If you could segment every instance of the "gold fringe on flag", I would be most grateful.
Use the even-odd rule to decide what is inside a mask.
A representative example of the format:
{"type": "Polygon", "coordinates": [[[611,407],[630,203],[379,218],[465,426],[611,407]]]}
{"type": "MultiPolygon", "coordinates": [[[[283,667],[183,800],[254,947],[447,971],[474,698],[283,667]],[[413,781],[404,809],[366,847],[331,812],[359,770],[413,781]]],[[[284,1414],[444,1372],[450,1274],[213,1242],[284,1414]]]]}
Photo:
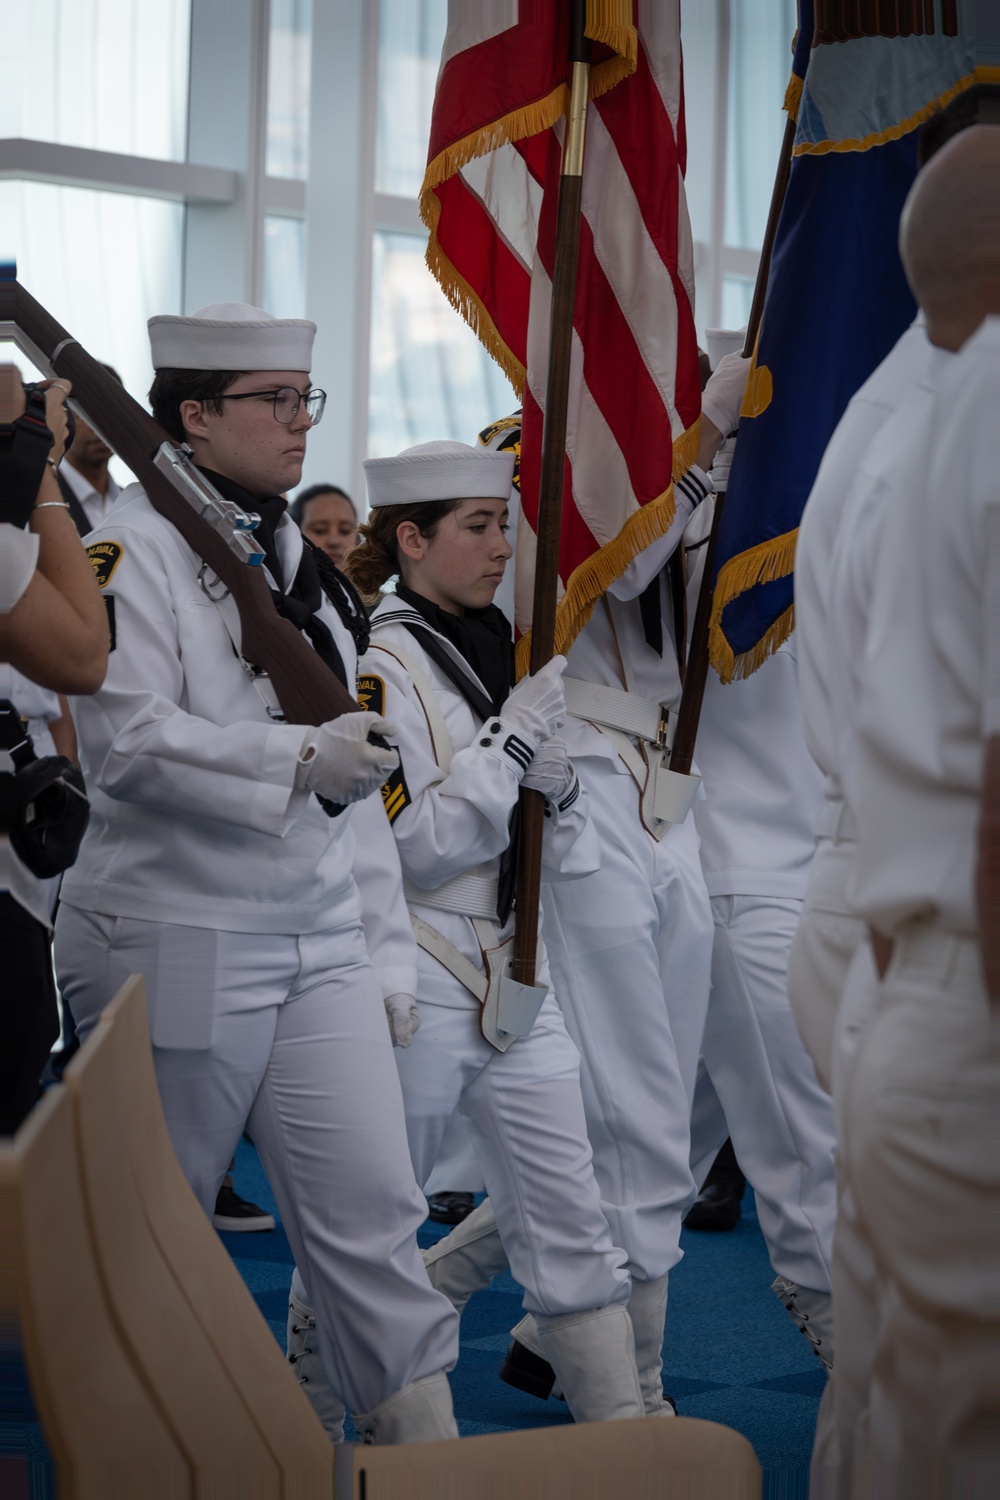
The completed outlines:
{"type": "Polygon", "coordinates": [[[724,684],[749,677],[761,667],[769,657],[777,651],[792,634],[795,628],[794,607],[792,603],[771,625],[750,651],[735,655],[720,631],[717,637],[710,635],[710,658],[724,684]],[[726,665],[724,671],[716,665],[717,655],[726,665]]]}
{"type": "Polygon", "coordinates": [[[637,29],[632,20],[632,0],[587,0],[585,31],[586,37],[610,47],[616,55],[595,65],[591,71],[590,96],[595,99],[636,70],[638,57],[638,40],[637,29]]]}
{"type": "Polygon", "coordinates": [[[987,81],[979,76],[989,70],[978,68],[960,79],[952,86],[899,123],[879,132],[874,132],[862,138],[847,138],[837,141],[829,139],[813,143],[805,142],[795,146],[793,152],[794,157],[835,153],[864,152],[907,135],[945,107],[956,97],[967,90],[975,81],[987,81]]]}
{"type": "MultiPolygon", "coordinates": [[[[526,374],[525,367],[502,338],[485,304],[465,278],[460,275],[441,248],[437,235],[441,206],[435,193],[427,195],[425,223],[430,231],[424,260],[450,303],[469,325],[489,354],[497,363],[510,381],[518,400],[522,400],[526,374]]],[[[422,201],[421,214],[426,207],[422,201]]]]}
{"type": "Polygon", "coordinates": [[[771,626],[750,651],[736,655],[724,633],[721,622],[723,612],[730,602],[757,585],[775,581],[793,573],[798,533],[796,529],[761,543],[729,559],[720,570],[716,583],[709,628],[709,660],[725,684],[750,675],[788,638],[793,628],[793,609],[791,605],[771,626]]]}
{"type": "Polygon", "coordinates": [[[804,79],[793,72],[790,77],[783,103],[783,109],[793,120],[797,121],[804,85],[804,79]]]}
{"type": "MultiPolygon", "coordinates": [[[[665,492],[633,513],[616,536],[578,566],[571,575],[562,598],[557,605],[555,628],[555,652],[566,654],[589,619],[598,600],[645,548],[666,534],[677,515],[673,481],[665,492]]],[[[694,462],[699,446],[701,417],[673,443],[672,475],[674,480],[680,478],[694,462]]],[[[516,649],[516,669],[519,678],[529,669],[531,634],[530,630],[519,639],[516,649]]]]}

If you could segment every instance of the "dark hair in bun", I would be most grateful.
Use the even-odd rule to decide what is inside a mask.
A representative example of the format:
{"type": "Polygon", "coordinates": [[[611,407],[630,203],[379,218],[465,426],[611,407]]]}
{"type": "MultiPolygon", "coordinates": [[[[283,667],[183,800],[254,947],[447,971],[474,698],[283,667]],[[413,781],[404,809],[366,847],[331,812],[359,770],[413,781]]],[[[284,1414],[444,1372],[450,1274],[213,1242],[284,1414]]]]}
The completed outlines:
{"type": "Polygon", "coordinates": [[[359,543],[347,553],[342,568],[369,606],[375,602],[383,585],[401,573],[396,535],[398,526],[405,521],[413,522],[423,537],[433,536],[441,519],[456,509],[460,499],[382,506],[371,510],[366,521],[359,526],[359,543]]]}

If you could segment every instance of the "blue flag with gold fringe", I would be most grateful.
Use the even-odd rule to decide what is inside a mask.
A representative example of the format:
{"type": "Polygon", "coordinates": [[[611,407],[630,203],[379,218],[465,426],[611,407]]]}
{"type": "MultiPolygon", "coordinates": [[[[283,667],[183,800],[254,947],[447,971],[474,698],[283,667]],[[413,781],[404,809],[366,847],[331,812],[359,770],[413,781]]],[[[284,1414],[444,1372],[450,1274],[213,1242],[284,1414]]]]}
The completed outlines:
{"type": "Polygon", "coordinates": [[[973,8],[956,0],[799,0],[799,23],[786,106],[796,123],[790,178],[776,233],[764,310],[740,422],[738,441],[718,537],[710,643],[711,661],[724,681],[751,674],[793,631],[793,567],[798,525],[825,447],[850,398],[888,353],[916,314],[897,249],[899,215],[917,169],[917,134],[921,124],[977,78],[973,8]]]}

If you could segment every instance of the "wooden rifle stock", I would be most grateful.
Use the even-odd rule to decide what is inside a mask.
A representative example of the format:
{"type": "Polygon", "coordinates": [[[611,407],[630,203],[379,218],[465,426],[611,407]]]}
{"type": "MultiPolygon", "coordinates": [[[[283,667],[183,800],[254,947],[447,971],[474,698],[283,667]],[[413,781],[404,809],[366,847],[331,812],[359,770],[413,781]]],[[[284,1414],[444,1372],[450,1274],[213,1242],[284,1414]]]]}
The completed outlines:
{"type": "Polygon", "coordinates": [[[291,724],[318,725],[346,713],[360,711],[360,706],[294,626],[278,614],[263,570],[239,557],[230,542],[194,506],[168,474],[156,464],[156,455],[164,444],[181,449],[104,368],[16,281],[0,281],[0,322],[12,324],[21,344],[39,366],[73,382],[71,401],[136,475],[154,508],[178,530],[188,544],[232,594],[239,613],[243,657],[270,677],[284,716],[291,724]]]}

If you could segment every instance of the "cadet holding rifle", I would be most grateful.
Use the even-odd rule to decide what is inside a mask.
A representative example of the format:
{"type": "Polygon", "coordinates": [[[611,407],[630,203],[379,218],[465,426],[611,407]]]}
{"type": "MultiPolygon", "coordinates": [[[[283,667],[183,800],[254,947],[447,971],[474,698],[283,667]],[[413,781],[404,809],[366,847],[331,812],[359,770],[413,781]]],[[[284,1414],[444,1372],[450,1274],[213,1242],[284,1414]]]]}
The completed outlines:
{"type": "MultiPolygon", "coordinates": [[[[456,1435],[446,1375],[457,1356],[457,1317],[426,1279],[415,1239],[427,1209],[409,1165],[401,1097],[383,1003],[415,990],[415,960],[395,850],[377,788],[398,765],[398,754],[368,734],[391,729],[374,714],[347,713],[314,727],[284,721],[271,683],[244,660],[245,624],[230,592],[138,485],[126,491],[88,549],[111,622],[112,650],[105,689],[75,708],[94,812],[77,868],[65,885],[55,941],[60,978],[83,1037],[128,973],[145,975],[156,1073],[167,1124],[182,1167],[208,1214],[244,1125],[257,1145],[317,1316],[320,1350],[331,1385],[375,1442],[420,1441],[456,1435]],[[362,1220],[350,1218],[365,1183],[362,1220]]],[[[368,618],[349,585],[301,537],[280,496],[299,481],[309,427],[320,418],[325,395],[309,386],[314,323],[274,319],[260,309],[224,303],[188,318],[151,319],[154,415],[171,436],[190,445],[196,462],[260,549],[274,605],[352,696],[368,618]]]]}

